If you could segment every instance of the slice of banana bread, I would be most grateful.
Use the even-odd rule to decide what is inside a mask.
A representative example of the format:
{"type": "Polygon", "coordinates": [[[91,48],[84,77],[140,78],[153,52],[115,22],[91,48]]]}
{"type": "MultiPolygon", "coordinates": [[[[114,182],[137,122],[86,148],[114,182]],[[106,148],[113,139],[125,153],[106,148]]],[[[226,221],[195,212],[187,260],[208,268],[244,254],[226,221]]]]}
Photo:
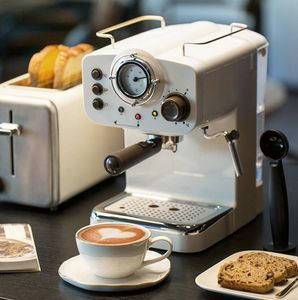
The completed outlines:
{"type": "Polygon", "coordinates": [[[238,259],[239,262],[243,262],[248,263],[253,266],[256,267],[262,267],[266,269],[268,271],[272,271],[274,274],[274,284],[280,283],[281,282],[287,278],[287,270],[284,264],[278,259],[274,256],[262,252],[250,252],[240,256],[238,259]]]}
{"type": "Polygon", "coordinates": [[[275,259],[276,259],[282,263],[285,267],[287,272],[287,278],[297,276],[298,274],[298,268],[297,263],[293,260],[287,258],[275,256],[274,255],[275,259]]]}
{"type": "Polygon", "coordinates": [[[238,261],[232,261],[221,266],[220,270],[218,274],[218,283],[223,287],[238,290],[259,293],[264,293],[268,292],[273,289],[274,283],[274,275],[272,271],[267,269],[262,266],[256,266],[246,262],[238,261]]]}

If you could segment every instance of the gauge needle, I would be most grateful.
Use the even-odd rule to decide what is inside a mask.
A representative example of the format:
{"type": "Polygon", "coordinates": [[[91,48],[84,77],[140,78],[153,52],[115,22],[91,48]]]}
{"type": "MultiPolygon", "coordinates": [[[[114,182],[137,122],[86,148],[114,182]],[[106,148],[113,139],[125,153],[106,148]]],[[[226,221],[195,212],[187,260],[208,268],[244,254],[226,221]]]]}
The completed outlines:
{"type": "Polygon", "coordinates": [[[147,77],[134,77],[133,80],[135,82],[139,81],[138,80],[146,78],[147,77]]]}

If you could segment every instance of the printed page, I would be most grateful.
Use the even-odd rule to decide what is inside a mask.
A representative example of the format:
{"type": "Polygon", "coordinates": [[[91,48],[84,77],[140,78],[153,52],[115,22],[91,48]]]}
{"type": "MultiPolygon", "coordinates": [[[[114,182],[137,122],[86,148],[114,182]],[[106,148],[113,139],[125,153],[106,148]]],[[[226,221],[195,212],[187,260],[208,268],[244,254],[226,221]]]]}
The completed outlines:
{"type": "Polygon", "coordinates": [[[40,271],[40,267],[32,232],[30,224],[0,224],[0,272],[31,272],[40,271]]]}

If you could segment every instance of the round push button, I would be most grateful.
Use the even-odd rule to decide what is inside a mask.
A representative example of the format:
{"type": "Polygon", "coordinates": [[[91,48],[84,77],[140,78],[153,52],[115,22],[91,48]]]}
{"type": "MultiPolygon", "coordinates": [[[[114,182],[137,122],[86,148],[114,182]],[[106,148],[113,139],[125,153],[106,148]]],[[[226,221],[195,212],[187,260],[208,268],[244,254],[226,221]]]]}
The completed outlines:
{"type": "Polygon", "coordinates": [[[119,106],[118,109],[119,112],[122,113],[123,113],[125,109],[123,108],[125,107],[119,106]]]}

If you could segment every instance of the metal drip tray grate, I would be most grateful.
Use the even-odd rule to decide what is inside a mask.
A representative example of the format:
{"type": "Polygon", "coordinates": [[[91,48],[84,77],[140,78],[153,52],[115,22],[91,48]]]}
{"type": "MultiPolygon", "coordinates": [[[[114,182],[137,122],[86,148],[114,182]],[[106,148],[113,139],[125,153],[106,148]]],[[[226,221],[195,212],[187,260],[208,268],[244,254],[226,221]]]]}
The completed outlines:
{"type": "Polygon", "coordinates": [[[148,197],[138,196],[126,193],[119,195],[108,201],[101,204],[96,207],[96,212],[98,216],[107,214],[115,216],[119,214],[119,218],[124,219],[127,217],[137,218],[138,220],[142,220],[155,222],[177,226],[196,226],[207,223],[211,220],[217,219],[221,215],[230,210],[230,208],[219,206],[193,202],[172,199],[168,200],[161,200],[148,197]]]}

